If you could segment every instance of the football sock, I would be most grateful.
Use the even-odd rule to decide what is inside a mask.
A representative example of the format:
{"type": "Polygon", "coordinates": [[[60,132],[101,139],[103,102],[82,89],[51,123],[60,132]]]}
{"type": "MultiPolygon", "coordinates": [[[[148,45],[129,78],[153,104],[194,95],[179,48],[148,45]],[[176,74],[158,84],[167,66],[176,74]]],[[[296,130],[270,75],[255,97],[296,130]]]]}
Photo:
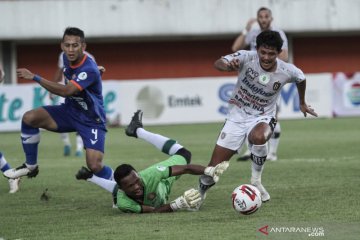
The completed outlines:
{"type": "Polygon", "coordinates": [[[269,153],[276,156],[279,143],[281,130],[280,125],[280,123],[278,122],[270,139],[269,140],[269,153]]]}
{"type": "Polygon", "coordinates": [[[22,122],[21,131],[21,136],[23,149],[25,153],[26,159],[25,163],[30,170],[32,170],[36,167],[37,163],[38,147],[38,145],[40,141],[40,132],[38,128],[34,128],[22,122]]]}
{"type": "Polygon", "coordinates": [[[267,154],[267,144],[262,144],[264,145],[252,145],[251,152],[252,152],[251,156],[252,162],[251,169],[252,167],[252,179],[257,179],[261,181],[261,177],[265,162],[267,154]]]}
{"type": "Polygon", "coordinates": [[[95,175],[94,175],[90,178],[86,180],[90,182],[91,182],[99,186],[112,194],[114,189],[117,184],[115,181],[102,178],[95,175]]]}
{"type": "Polygon", "coordinates": [[[68,133],[60,133],[60,136],[65,146],[71,146],[70,138],[68,133]]]}
{"type": "Polygon", "coordinates": [[[212,177],[205,175],[201,175],[199,178],[199,191],[202,196],[204,196],[207,190],[212,187],[212,186],[216,184],[215,183],[212,177]]]}
{"type": "Polygon", "coordinates": [[[142,139],[153,145],[158,149],[167,154],[172,155],[176,153],[179,149],[183,148],[183,146],[179,144],[174,140],[170,139],[159,134],[156,134],[148,131],[142,128],[138,128],[136,133],[137,133],[138,138],[142,139]]]}
{"type": "Polygon", "coordinates": [[[9,164],[9,162],[8,164],[3,154],[0,152],[0,168],[2,172],[4,172],[9,169],[11,168],[9,164]]]}
{"type": "Polygon", "coordinates": [[[83,141],[81,137],[77,132],[76,134],[76,151],[82,151],[84,147],[83,145],[83,141]]]}
{"type": "Polygon", "coordinates": [[[96,175],[98,177],[110,180],[113,180],[113,171],[110,167],[105,165],[99,172],[93,174],[96,175]]]}

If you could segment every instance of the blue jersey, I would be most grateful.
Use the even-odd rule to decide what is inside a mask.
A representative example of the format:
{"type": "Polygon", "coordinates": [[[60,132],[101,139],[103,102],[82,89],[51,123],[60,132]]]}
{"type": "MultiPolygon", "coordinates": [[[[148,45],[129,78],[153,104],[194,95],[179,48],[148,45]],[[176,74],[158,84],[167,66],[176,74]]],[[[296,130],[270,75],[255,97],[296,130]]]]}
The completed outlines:
{"type": "Polygon", "coordinates": [[[63,55],[65,84],[72,83],[81,91],[74,96],[66,97],[65,104],[72,116],[82,123],[89,125],[94,125],[102,124],[105,130],[106,119],[102,93],[102,82],[100,72],[95,61],[85,54],[81,62],[75,66],[71,66],[65,54],[63,55]]]}

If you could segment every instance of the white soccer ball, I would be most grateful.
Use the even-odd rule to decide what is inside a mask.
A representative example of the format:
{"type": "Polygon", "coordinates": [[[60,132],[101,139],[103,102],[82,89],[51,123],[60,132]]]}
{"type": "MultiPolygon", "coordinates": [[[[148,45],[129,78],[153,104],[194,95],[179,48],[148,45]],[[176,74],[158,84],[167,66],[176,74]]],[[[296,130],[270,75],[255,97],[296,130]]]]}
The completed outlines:
{"type": "Polygon", "coordinates": [[[234,209],[238,212],[245,215],[249,215],[257,211],[261,206],[262,202],[261,198],[261,194],[260,192],[255,186],[247,184],[243,184],[233,190],[232,195],[232,204],[234,209]]]}

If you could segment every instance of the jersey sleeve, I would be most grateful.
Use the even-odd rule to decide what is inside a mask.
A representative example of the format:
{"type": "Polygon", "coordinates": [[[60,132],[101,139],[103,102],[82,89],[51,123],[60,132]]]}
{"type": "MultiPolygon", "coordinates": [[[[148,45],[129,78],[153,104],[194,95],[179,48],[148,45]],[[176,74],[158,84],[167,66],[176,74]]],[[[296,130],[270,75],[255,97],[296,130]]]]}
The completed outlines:
{"type": "Polygon", "coordinates": [[[298,68],[296,66],[292,65],[291,76],[291,82],[299,83],[300,82],[304,81],[306,79],[304,73],[298,68]]]}
{"type": "Polygon", "coordinates": [[[128,197],[127,197],[125,193],[120,190],[119,190],[117,194],[117,206],[122,212],[131,213],[141,213],[142,209],[140,204],[128,197]]]}
{"type": "Polygon", "coordinates": [[[160,164],[156,164],[144,170],[139,173],[142,177],[147,183],[147,184],[156,185],[157,185],[160,180],[163,179],[170,177],[170,171],[171,171],[169,166],[167,166],[160,164]]]}
{"type": "Polygon", "coordinates": [[[71,81],[78,89],[82,91],[84,89],[96,82],[98,78],[99,77],[97,73],[93,71],[82,71],[73,79],[71,81]]]}
{"type": "Polygon", "coordinates": [[[255,51],[240,50],[232,54],[227,55],[223,57],[224,60],[229,62],[233,60],[234,59],[239,59],[239,71],[241,71],[244,64],[252,59],[257,56],[257,55],[256,51],[255,51]]]}

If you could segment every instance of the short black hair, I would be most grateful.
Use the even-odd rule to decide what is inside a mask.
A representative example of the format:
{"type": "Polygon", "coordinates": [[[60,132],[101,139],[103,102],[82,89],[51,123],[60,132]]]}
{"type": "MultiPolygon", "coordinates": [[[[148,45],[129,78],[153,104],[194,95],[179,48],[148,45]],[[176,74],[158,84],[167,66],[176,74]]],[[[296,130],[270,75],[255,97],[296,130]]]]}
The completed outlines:
{"type": "Polygon", "coordinates": [[[129,164],[120,164],[116,169],[114,173],[114,178],[116,182],[120,187],[121,185],[121,180],[127,176],[132,172],[130,171],[137,171],[129,164]]]}
{"type": "Polygon", "coordinates": [[[270,30],[265,30],[258,35],[256,39],[256,47],[258,48],[262,46],[275,48],[278,52],[281,52],[283,41],[279,32],[270,30]]]}
{"type": "Polygon", "coordinates": [[[85,42],[85,36],[84,32],[80,29],[75,27],[67,27],[64,32],[63,37],[62,41],[63,40],[64,40],[65,35],[75,36],[79,36],[81,41],[81,42],[85,42]]]}
{"type": "Polygon", "coordinates": [[[270,15],[272,15],[272,11],[268,8],[266,7],[262,7],[258,9],[257,14],[257,15],[262,11],[269,11],[270,15]]]}

